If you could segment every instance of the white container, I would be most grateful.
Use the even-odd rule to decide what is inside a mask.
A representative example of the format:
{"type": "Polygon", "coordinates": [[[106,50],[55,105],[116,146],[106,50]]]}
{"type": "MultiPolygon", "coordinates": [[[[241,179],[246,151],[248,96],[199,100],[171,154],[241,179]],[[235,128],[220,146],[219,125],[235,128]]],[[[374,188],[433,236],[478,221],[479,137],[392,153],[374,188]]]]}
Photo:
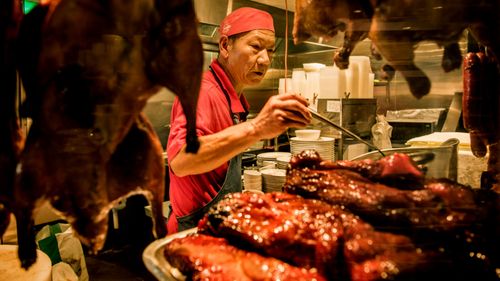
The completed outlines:
{"type": "Polygon", "coordinates": [[[326,66],[324,65],[326,64],[316,63],[305,63],[304,62],[303,67],[306,72],[315,72],[319,71],[326,66]]]}

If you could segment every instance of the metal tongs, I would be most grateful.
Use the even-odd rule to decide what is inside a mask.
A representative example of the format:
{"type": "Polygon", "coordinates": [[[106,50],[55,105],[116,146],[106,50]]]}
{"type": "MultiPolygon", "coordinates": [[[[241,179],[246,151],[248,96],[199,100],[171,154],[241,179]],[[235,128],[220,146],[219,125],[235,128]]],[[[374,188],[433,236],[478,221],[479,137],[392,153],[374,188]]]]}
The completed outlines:
{"type": "Polygon", "coordinates": [[[323,116],[313,109],[309,108],[308,108],[310,112],[314,118],[327,124],[339,130],[355,139],[373,149],[380,153],[383,157],[384,156],[386,155],[378,148],[372,144],[364,140],[356,134],[345,128],[336,124],[327,118],[323,116]]]}

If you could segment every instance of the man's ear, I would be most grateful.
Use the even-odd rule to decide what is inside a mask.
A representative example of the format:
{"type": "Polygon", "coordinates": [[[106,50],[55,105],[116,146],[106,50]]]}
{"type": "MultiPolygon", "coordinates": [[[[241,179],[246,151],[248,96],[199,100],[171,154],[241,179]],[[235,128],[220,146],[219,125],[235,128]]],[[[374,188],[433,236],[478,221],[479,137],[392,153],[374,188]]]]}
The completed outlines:
{"type": "Polygon", "coordinates": [[[221,36],[219,40],[219,53],[222,58],[228,58],[229,52],[229,44],[230,46],[229,38],[226,36],[221,36]]]}

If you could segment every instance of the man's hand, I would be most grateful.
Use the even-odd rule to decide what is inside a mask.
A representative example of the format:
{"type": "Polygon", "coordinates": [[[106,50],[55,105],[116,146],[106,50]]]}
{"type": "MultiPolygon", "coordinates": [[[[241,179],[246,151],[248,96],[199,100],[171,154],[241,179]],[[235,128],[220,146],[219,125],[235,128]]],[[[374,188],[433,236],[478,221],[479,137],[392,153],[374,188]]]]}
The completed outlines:
{"type": "Polygon", "coordinates": [[[256,118],[251,121],[255,129],[256,134],[258,134],[261,139],[269,139],[277,136],[290,127],[297,128],[302,128],[308,125],[311,121],[311,114],[307,108],[308,104],[307,100],[300,96],[295,94],[282,94],[273,96],[268,100],[256,118]]]}

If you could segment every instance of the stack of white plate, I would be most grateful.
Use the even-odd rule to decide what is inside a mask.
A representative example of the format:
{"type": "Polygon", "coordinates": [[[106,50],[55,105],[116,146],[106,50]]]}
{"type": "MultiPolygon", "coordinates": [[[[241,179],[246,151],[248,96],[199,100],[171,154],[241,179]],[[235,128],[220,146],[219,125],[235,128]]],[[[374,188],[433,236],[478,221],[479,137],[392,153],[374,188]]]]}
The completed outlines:
{"type": "Polygon", "coordinates": [[[324,160],[335,160],[335,139],[328,137],[321,137],[316,140],[307,140],[301,139],[297,137],[290,138],[291,153],[295,155],[305,150],[312,149],[316,150],[323,159],[324,160]]]}
{"type": "Polygon", "coordinates": [[[283,190],[283,186],[285,182],[286,176],[286,170],[280,169],[267,169],[261,171],[262,175],[262,190],[265,192],[274,192],[281,191],[283,190]]]}
{"type": "Polygon", "coordinates": [[[291,157],[291,153],[287,152],[265,152],[267,153],[262,153],[257,155],[257,165],[261,167],[262,166],[264,166],[264,161],[269,161],[276,162],[278,157],[284,157],[286,156],[291,157]]]}
{"type": "Polygon", "coordinates": [[[279,169],[284,169],[286,170],[290,161],[291,157],[289,156],[285,156],[283,157],[279,157],[275,160],[277,160],[277,165],[275,166],[279,169]]]}
{"type": "Polygon", "coordinates": [[[262,178],[261,174],[262,173],[257,170],[244,170],[243,177],[243,185],[245,190],[249,190],[262,191],[262,178]]]}

